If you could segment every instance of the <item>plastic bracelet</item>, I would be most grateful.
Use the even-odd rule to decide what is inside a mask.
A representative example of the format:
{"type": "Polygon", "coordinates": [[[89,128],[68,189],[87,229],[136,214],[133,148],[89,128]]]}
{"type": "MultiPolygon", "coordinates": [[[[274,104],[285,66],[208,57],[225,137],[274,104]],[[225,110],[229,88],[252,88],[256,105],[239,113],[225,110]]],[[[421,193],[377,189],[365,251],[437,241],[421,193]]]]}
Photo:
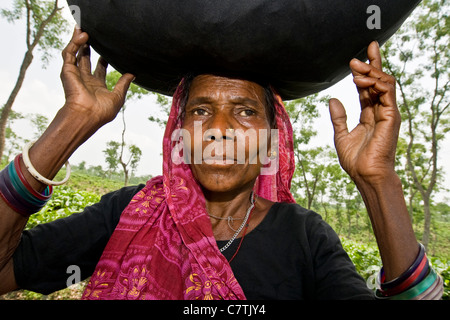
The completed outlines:
{"type": "Polygon", "coordinates": [[[381,289],[381,292],[386,296],[392,296],[400,293],[406,290],[410,287],[412,287],[412,285],[415,281],[421,274],[423,269],[425,268],[428,263],[428,260],[426,255],[424,255],[420,263],[417,267],[411,274],[410,276],[397,286],[393,288],[387,290],[381,289]]]}
{"type": "Polygon", "coordinates": [[[380,286],[383,291],[394,288],[399,285],[411,276],[411,275],[416,269],[422,261],[425,254],[425,248],[420,242],[419,244],[419,252],[415,260],[409,269],[402,274],[397,278],[388,282],[384,282],[384,271],[383,267],[380,271],[380,286]]]}
{"type": "Polygon", "coordinates": [[[44,191],[44,194],[39,194],[28,185],[28,186],[24,183],[20,176],[20,169],[16,169],[16,163],[19,167],[19,156],[13,161],[11,161],[9,165],[0,172],[0,195],[9,207],[18,213],[26,217],[41,210],[47,203],[51,197],[53,191],[52,186],[48,186],[44,191]]]}
{"type": "Polygon", "coordinates": [[[29,150],[34,143],[35,142],[30,142],[24,146],[22,156],[23,156],[23,160],[26,167],[29,172],[36,180],[41,182],[42,183],[51,186],[49,185],[56,186],[61,185],[67,182],[70,177],[71,171],[71,169],[68,160],[65,164],[66,168],[67,169],[65,178],[61,181],[56,181],[50,180],[44,177],[39,173],[37,171],[33,166],[29,158],[29,150]]]}
{"type": "Polygon", "coordinates": [[[43,201],[33,197],[23,185],[20,181],[21,180],[17,181],[14,177],[13,170],[14,170],[12,165],[8,165],[9,181],[10,185],[14,188],[15,192],[19,194],[17,195],[22,198],[24,202],[30,203],[32,205],[39,206],[43,201]]]}
{"type": "Polygon", "coordinates": [[[20,180],[27,190],[35,197],[41,200],[47,201],[51,198],[52,194],[53,191],[52,186],[48,186],[45,190],[43,195],[33,189],[28,182],[23,174],[20,162],[21,157],[22,159],[22,154],[20,154],[15,158],[14,163],[15,171],[20,180]]]}
{"type": "Polygon", "coordinates": [[[52,195],[52,186],[47,186],[44,192],[44,194],[40,194],[34,191],[33,193],[27,188],[19,177],[18,170],[15,165],[19,161],[15,161],[10,163],[8,167],[9,180],[10,180],[12,186],[19,195],[19,202],[25,202],[31,205],[37,207],[36,212],[46,205],[46,204],[50,199],[52,195]],[[40,196],[38,198],[34,193],[36,193],[40,196]]]}
{"type": "Polygon", "coordinates": [[[391,296],[383,296],[379,290],[376,291],[376,296],[378,299],[401,300],[410,300],[417,296],[421,295],[425,291],[432,286],[437,279],[437,275],[433,268],[430,268],[430,271],[427,277],[421,282],[415,286],[397,295],[391,296]]]}
{"type": "Polygon", "coordinates": [[[10,178],[8,172],[8,168],[6,168],[0,172],[0,193],[3,199],[9,207],[23,216],[27,217],[31,214],[38,211],[39,207],[32,205],[27,205],[27,202],[24,201],[11,184],[10,178]]]}
{"type": "Polygon", "coordinates": [[[419,295],[413,298],[413,300],[421,300],[425,299],[430,300],[434,300],[443,293],[443,282],[442,278],[438,275],[438,281],[435,281],[434,285],[430,286],[429,288],[419,295]]]}
{"type": "Polygon", "coordinates": [[[7,205],[16,212],[20,214],[22,216],[26,218],[27,218],[31,215],[30,214],[25,212],[20,209],[16,208],[13,204],[10,203],[3,193],[4,192],[0,192],[0,196],[7,205]]]}

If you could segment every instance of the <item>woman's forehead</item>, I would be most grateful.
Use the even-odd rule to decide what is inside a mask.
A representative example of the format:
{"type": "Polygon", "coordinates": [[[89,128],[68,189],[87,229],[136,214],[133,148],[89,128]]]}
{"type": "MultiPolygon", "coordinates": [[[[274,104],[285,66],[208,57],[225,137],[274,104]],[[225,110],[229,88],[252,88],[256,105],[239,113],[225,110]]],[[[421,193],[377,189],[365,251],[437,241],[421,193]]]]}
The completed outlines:
{"type": "Polygon", "coordinates": [[[205,74],[203,75],[199,75],[194,78],[190,86],[188,104],[192,101],[201,99],[205,100],[209,99],[214,101],[246,99],[254,100],[263,105],[264,105],[264,88],[260,85],[252,81],[235,78],[213,75],[205,74]]]}

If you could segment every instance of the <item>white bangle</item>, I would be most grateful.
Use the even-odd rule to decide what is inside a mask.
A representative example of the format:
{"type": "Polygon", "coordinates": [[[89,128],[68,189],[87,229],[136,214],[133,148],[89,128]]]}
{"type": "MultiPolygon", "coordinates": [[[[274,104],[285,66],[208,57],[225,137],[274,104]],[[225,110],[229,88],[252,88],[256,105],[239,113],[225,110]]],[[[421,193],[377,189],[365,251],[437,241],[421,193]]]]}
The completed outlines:
{"type": "Polygon", "coordinates": [[[25,145],[23,149],[22,154],[23,161],[27,169],[32,176],[37,180],[44,184],[49,185],[56,186],[61,185],[67,182],[71,174],[71,169],[70,165],[68,161],[65,163],[66,169],[66,174],[65,178],[61,181],[53,181],[48,179],[44,177],[40,174],[37,171],[33,166],[29,158],[29,150],[34,143],[34,141],[25,145]]]}

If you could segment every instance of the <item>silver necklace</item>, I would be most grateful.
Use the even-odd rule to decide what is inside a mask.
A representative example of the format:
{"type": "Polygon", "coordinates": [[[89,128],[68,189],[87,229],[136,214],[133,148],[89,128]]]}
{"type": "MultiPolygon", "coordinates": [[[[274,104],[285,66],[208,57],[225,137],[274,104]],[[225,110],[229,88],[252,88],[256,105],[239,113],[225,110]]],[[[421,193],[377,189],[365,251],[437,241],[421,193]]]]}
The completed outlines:
{"type": "MultiPolygon", "coordinates": [[[[243,222],[239,228],[237,229],[235,233],[225,246],[219,249],[221,253],[222,252],[225,251],[234,241],[246,224],[249,217],[250,213],[253,208],[255,204],[254,195],[253,191],[252,190],[251,197],[251,204],[247,211],[246,215],[243,222]]],[[[216,216],[210,215],[208,215],[214,218],[224,220],[228,220],[229,227],[230,225],[230,221],[233,220],[239,220],[243,218],[230,219],[229,218],[217,218],[216,216]]]]}
{"type": "Polygon", "coordinates": [[[240,218],[236,218],[229,216],[225,218],[212,215],[213,214],[209,214],[209,216],[218,220],[227,220],[227,221],[229,228],[235,232],[238,230],[234,228],[233,229],[232,223],[235,221],[244,219],[245,217],[240,218]]]}

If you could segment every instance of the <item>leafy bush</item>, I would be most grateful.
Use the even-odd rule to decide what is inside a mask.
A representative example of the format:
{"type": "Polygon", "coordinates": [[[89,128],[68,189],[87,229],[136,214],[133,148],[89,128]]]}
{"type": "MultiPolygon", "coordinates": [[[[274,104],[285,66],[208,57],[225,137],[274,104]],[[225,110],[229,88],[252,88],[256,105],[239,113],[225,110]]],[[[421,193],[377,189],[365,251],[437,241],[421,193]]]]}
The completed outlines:
{"type": "Polygon", "coordinates": [[[52,198],[42,210],[35,214],[31,215],[26,227],[28,229],[36,226],[36,225],[52,221],[61,218],[69,216],[70,214],[82,211],[87,206],[97,203],[100,199],[101,195],[85,191],[75,190],[67,186],[54,187],[54,192],[52,198]]]}
{"type": "Polygon", "coordinates": [[[358,273],[366,280],[368,287],[374,290],[376,289],[376,285],[375,281],[382,264],[378,249],[376,246],[369,244],[362,244],[345,238],[341,238],[342,244],[347,253],[354,264],[358,273]]]}
{"type": "Polygon", "coordinates": [[[443,300],[450,300],[450,261],[446,259],[442,259],[431,257],[430,259],[433,267],[436,271],[443,279],[444,283],[444,287],[443,300]]]}
{"type": "MultiPolygon", "coordinates": [[[[366,280],[368,287],[374,290],[376,289],[376,278],[382,265],[382,264],[378,249],[376,245],[366,244],[362,244],[345,238],[341,238],[342,244],[347,253],[354,264],[358,273],[366,280]]],[[[442,299],[445,300],[450,300],[450,262],[446,259],[441,259],[434,257],[429,257],[430,262],[435,271],[443,278],[444,284],[444,291],[442,299]]]]}

